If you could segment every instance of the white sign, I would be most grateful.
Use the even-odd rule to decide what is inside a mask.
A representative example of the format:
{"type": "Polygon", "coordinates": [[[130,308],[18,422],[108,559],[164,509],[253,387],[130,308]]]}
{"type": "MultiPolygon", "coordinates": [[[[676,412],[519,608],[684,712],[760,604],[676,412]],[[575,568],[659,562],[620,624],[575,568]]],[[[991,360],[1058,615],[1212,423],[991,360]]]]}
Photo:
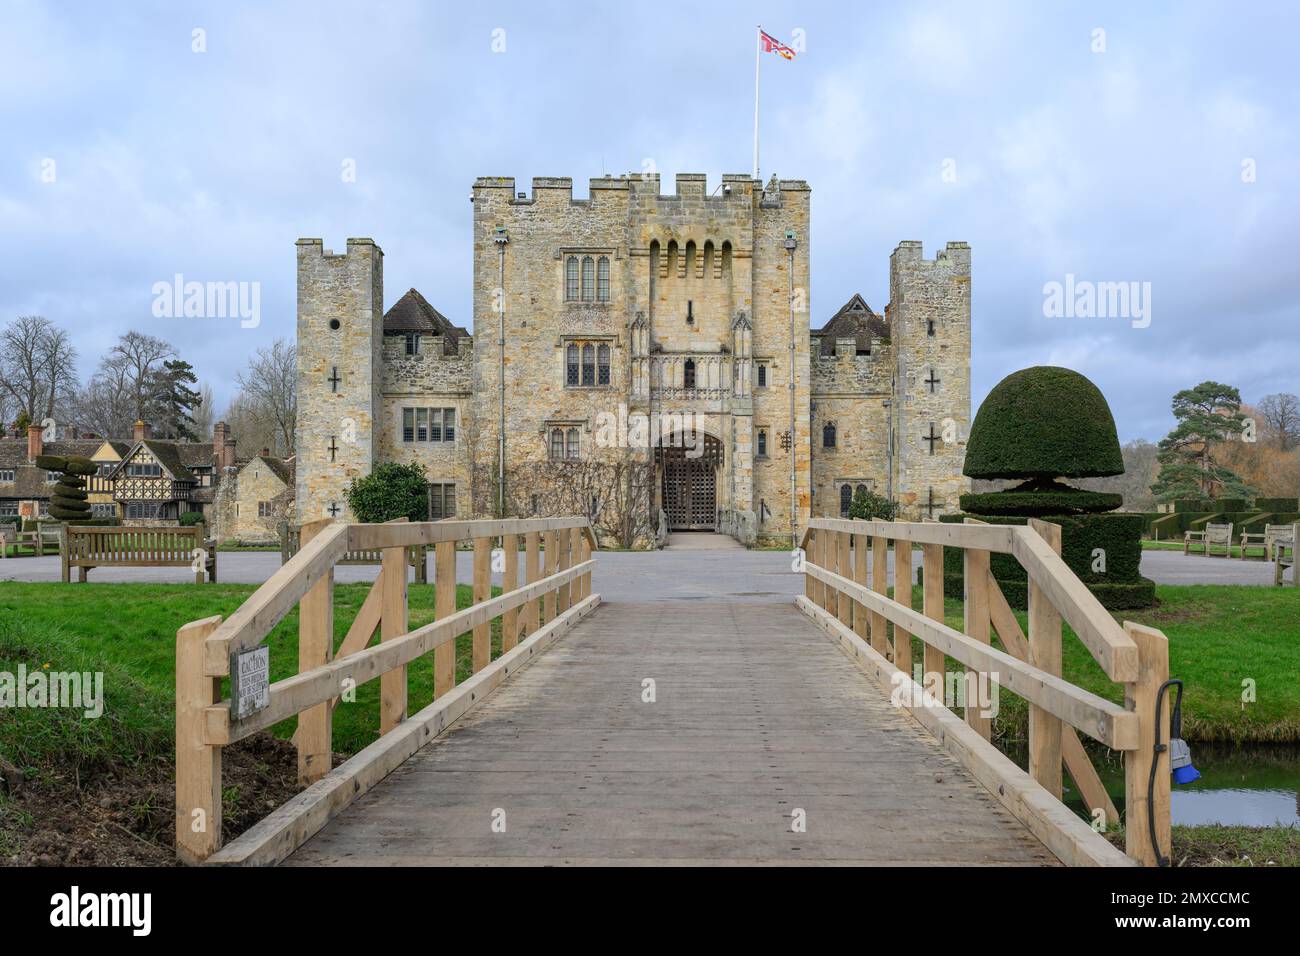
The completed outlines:
{"type": "Polygon", "coordinates": [[[231,695],[233,719],[241,719],[269,705],[269,647],[261,646],[252,650],[232,655],[231,670],[231,695]]]}

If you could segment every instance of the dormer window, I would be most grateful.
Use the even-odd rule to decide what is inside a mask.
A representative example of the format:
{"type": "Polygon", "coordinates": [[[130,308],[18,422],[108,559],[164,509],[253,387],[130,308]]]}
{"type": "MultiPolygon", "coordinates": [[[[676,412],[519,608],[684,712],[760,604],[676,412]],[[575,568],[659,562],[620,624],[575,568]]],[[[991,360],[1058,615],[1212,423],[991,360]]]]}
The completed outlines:
{"type": "Polygon", "coordinates": [[[405,336],[405,354],[409,356],[419,355],[420,351],[420,333],[408,332],[405,336]]]}

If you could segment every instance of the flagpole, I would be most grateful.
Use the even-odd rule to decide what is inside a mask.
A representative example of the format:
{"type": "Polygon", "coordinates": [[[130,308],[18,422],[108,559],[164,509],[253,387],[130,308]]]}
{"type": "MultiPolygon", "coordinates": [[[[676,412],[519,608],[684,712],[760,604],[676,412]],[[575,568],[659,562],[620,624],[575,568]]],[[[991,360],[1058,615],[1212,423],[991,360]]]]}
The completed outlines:
{"type": "Polygon", "coordinates": [[[755,60],[755,93],[754,126],[753,171],[753,178],[759,180],[759,105],[761,38],[761,24],[756,29],[755,60]]]}

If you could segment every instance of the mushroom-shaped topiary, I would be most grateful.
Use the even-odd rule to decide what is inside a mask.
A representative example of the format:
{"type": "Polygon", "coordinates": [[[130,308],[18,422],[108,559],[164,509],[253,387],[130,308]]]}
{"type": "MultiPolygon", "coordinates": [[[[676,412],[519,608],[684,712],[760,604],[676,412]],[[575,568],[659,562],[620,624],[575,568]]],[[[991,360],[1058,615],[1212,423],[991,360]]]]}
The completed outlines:
{"type": "Polygon", "coordinates": [[[1124,466],[1114,420],[1103,394],[1088,378],[1073,370],[1051,366],[1036,366],[1012,373],[996,385],[980,407],[970,430],[963,473],[974,478],[1023,478],[1049,482],[1057,478],[1101,477],[1123,474],[1124,466]]]}
{"type": "MultiPolygon", "coordinates": [[[[978,479],[1024,479],[1022,483],[1003,491],[961,495],[961,508],[990,524],[1021,523],[1034,516],[1062,526],[1062,557],[1106,607],[1149,607],[1154,601],[1154,585],[1140,575],[1142,519],[1137,515],[1111,514],[1124,504],[1121,494],[1076,489],[1057,480],[1122,475],[1125,469],[1114,420],[1103,394],[1088,378],[1070,369],[1039,365],[1013,373],[996,385],[978,411],[968,437],[964,474],[978,479]]],[[[1026,607],[1027,583],[1024,568],[1010,555],[993,555],[991,571],[1014,606],[1026,607]]],[[[962,565],[959,551],[951,558],[945,553],[945,588],[951,593],[962,594],[962,565]]],[[[963,520],[965,515],[946,515],[940,520],[963,520]]]]}

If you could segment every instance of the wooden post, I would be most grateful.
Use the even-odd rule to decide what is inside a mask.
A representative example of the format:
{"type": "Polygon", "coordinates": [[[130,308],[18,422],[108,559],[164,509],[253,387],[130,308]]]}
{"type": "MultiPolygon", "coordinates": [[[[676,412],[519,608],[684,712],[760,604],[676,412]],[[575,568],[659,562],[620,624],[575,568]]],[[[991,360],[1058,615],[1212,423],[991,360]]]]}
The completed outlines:
{"type": "MultiPolygon", "coordinates": [[[[1045,789],[1059,799],[1062,795],[1062,724],[1059,718],[1030,703],[1028,728],[1029,740],[1028,772],[1045,789]]],[[[1062,626],[1061,617],[1047,595],[1031,578],[1028,584],[1028,630],[1029,662],[1050,674],[1060,677],[1062,665],[1062,626]]],[[[1059,556],[1061,550],[1061,526],[1031,518],[1028,525],[1047,542],[1059,556]]]]}
{"type": "Polygon", "coordinates": [[[193,526],[193,546],[190,550],[189,557],[193,560],[194,556],[193,551],[198,550],[203,552],[195,576],[195,583],[200,584],[204,583],[204,574],[206,567],[206,562],[207,554],[204,548],[203,525],[200,523],[193,526]]]}
{"type": "MultiPolygon", "coordinates": [[[[555,531],[546,531],[543,536],[544,546],[544,572],[543,577],[548,577],[554,574],[558,567],[558,555],[559,549],[558,536],[555,531]]],[[[543,611],[542,618],[543,625],[553,620],[556,615],[556,596],[555,589],[551,588],[545,592],[542,604],[543,611]]]]}
{"type": "MultiPolygon", "coordinates": [[[[894,600],[909,609],[913,607],[912,584],[912,545],[910,541],[894,539],[894,600]]],[[[912,676],[912,657],[911,634],[895,624],[894,629],[894,665],[910,677],[912,676]]]]}
{"type": "MultiPolygon", "coordinates": [[[[924,544],[922,548],[923,556],[923,612],[925,616],[940,623],[944,623],[943,546],[938,544],[924,544]]],[[[923,650],[923,668],[925,675],[938,674],[942,686],[945,669],[945,656],[943,652],[926,643],[923,650]]]]}
{"type": "MultiPolygon", "coordinates": [[[[382,594],[381,643],[401,637],[408,632],[407,604],[407,581],[408,551],[403,547],[383,548],[380,578],[382,594]]],[[[380,676],[381,709],[380,714],[380,733],[384,734],[395,728],[407,718],[407,667],[403,665],[380,676]]],[[[306,541],[300,539],[300,548],[306,541]]]]}
{"type": "MultiPolygon", "coordinates": [[[[560,529],[558,533],[558,563],[557,570],[561,571],[569,569],[572,565],[572,529],[560,529]]],[[[563,613],[571,607],[571,587],[568,583],[557,588],[557,613],[563,613]]]]}
{"type": "MultiPolygon", "coordinates": [[[[334,619],[334,572],[331,566],[299,601],[299,621],[298,664],[301,673],[328,663],[333,659],[334,619]]],[[[323,777],[332,767],[332,705],[328,701],[299,713],[296,738],[299,784],[305,786],[323,777]]],[[[302,529],[302,540],[304,545],[330,524],[327,519],[305,524],[302,529]]]]}
{"type": "MultiPolygon", "coordinates": [[[[872,590],[883,596],[887,596],[888,584],[888,539],[882,536],[873,536],[872,541],[872,590]]],[[[888,656],[887,621],[885,617],[877,612],[871,612],[870,617],[871,646],[883,656],[888,656]]]]}
{"type": "MultiPolygon", "coordinates": [[[[819,559],[818,564],[826,570],[838,574],[838,533],[833,531],[825,531],[818,537],[819,547],[819,559]]],[[[822,606],[833,615],[837,614],[838,608],[838,590],[830,584],[826,584],[823,589],[822,606]]]]}
{"type": "Polygon", "coordinates": [[[1166,638],[1160,631],[1125,621],[1124,629],[1139,647],[1139,680],[1125,685],[1125,707],[1139,715],[1139,732],[1138,749],[1125,752],[1126,787],[1125,814],[1125,853],[1143,865],[1155,866],[1170,856],[1170,771],[1168,750],[1172,701],[1169,690],[1163,698],[1158,724],[1155,712],[1156,698],[1160,687],[1168,678],[1168,646],[1166,638]],[[1154,805],[1156,845],[1152,847],[1149,810],[1154,805]],[[1154,804],[1148,801],[1153,762],[1155,766],[1154,804]],[[1158,729],[1159,741],[1167,748],[1158,755],[1154,753],[1158,729]]]}
{"type": "MultiPolygon", "coordinates": [[[[990,644],[990,614],[988,588],[988,574],[990,566],[990,553],[986,550],[966,548],[963,556],[964,596],[964,632],[969,636],[986,644],[990,644]]],[[[965,668],[968,704],[964,708],[966,722],[986,740],[991,740],[991,719],[980,715],[978,701],[973,705],[969,701],[973,675],[976,691],[979,685],[980,672],[965,668]]]]}
{"type": "MultiPolygon", "coordinates": [[[[847,533],[839,533],[837,537],[838,545],[837,573],[842,577],[852,580],[851,535],[847,533]]],[[[841,591],[838,596],[838,617],[841,623],[847,626],[851,626],[852,620],[852,598],[846,593],[841,591]]]]}
{"type": "MultiPolygon", "coordinates": [[[[504,562],[502,590],[504,594],[519,588],[519,536],[515,534],[503,534],[502,545],[504,562]]],[[[502,618],[502,654],[512,649],[517,645],[519,621],[519,608],[505,611],[502,618]]]]}
{"type": "MultiPolygon", "coordinates": [[[[853,548],[854,578],[855,582],[865,587],[868,585],[868,573],[869,561],[868,557],[869,543],[869,537],[865,534],[854,534],[853,539],[853,548]]],[[[869,640],[869,616],[864,605],[854,601],[853,610],[853,626],[856,634],[865,641],[869,640]]]]}
{"type": "MultiPolygon", "coordinates": [[[[456,613],[457,572],[455,540],[435,543],[435,620],[444,618],[456,613]]],[[[456,640],[440,644],[434,651],[434,699],[438,698],[454,688],[456,683],[456,640]]]]}
{"type": "MultiPolygon", "coordinates": [[[[540,579],[540,555],[539,548],[540,536],[538,532],[528,532],[525,537],[525,582],[530,585],[540,579]]],[[[539,613],[540,605],[538,599],[534,598],[524,605],[520,631],[520,641],[536,631],[539,626],[539,613]]]]}
{"type": "MultiPolygon", "coordinates": [[[[75,532],[69,526],[62,542],[63,546],[60,553],[61,567],[61,577],[62,583],[70,583],[70,551],[76,538],[75,532]]],[[[14,553],[16,558],[18,553],[16,533],[15,536],[14,553]]],[[[4,550],[4,545],[0,542],[0,551],[4,550]]]]}
{"type": "MultiPolygon", "coordinates": [[[[579,528],[574,531],[576,562],[580,564],[585,563],[590,559],[591,550],[585,529],[579,528]]],[[[574,602],[576,604],[590,596],[591,590],[591,576],[589,570],[579,577],[575,584],[576,595],[574,602]]]]}
{"type": "MultiPolygon", "coordinates": [[[[806,548],[804,552],[804,563],[816,564],[817,546],[817,538],[822,533],[810,528],[806,538],[806,548]]],[[[820,595],[821,583],[805,572],[805,596],[815,604],[820,605],[820,595]]]]}
{"type": "Polygon", "coordinates": [[[216,616],[187,624],[178,630],[176,642],[176,691],[175,746],[176,774],[175,824],[177,856],[186,863],[200,863],[220,848],[222,823],[221,810],[221,748],[205,744],[205,710],[220,700],[221,679],[203,673],[206,639],[220,624],[223,618],[216,616]]]}
{"type": "MultiPolygon", "coordinates": [[[[475,605],[489,600],[491,596],[491,553],[492,537],[481,537],[474,540],[473,564],[473,598],[475,605]]],[[[490,663],[491,653],[490,639],[491,629],[490,622],[485,622],[472,630],[472,673],[477,673],[490,663]]]]}

